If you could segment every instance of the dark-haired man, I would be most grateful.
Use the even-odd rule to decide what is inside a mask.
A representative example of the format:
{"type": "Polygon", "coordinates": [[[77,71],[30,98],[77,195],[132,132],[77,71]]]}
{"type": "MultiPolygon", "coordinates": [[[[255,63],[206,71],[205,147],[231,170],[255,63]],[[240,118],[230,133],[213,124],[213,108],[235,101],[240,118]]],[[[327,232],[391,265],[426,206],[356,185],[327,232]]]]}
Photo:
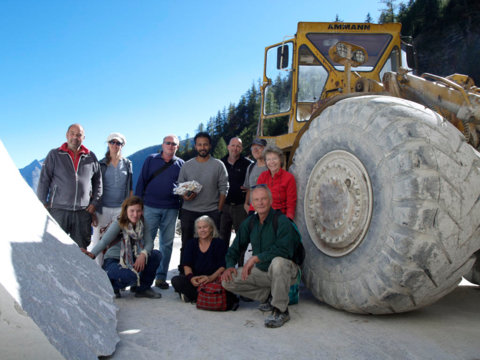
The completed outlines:
{"type": "Polygon", "coordinates": [[[194,222],[199,216],[206,215],[210,216],[214,221],[218,229],[220,225],[220,217],[229,188],[227,171],[223,163],[210,155],[211,145],[211,138],[209,134],[205,132],[200,132],[194,137],[195,149],[197,153],[196,157],[187,161],[183,166],[180,171],[178,182],[181,183],[194,180],[203,186],[201,190],[197,195],[195,192],[183,196],[183,203],[180,217],[182,234],[182,243],[180,267],[182,267],[182,251],[187,241],[193,237],[194,233],[194,222]]]}
{"type": "Polygon", "coordinates": [[[37,195],[40,201],[49,209],[50,213],[64,231],[77,243],[80,248],[86,249],[91,240],[91,230],[92,218],[102,195],[102,182],[100,166],[94,153],[82,145],[85,135],[83,127],[78,124],[72,124],[68,129],[66,135],[67,141],[58,148],[52,149],[44,160],[37,189],[37,195]]]}

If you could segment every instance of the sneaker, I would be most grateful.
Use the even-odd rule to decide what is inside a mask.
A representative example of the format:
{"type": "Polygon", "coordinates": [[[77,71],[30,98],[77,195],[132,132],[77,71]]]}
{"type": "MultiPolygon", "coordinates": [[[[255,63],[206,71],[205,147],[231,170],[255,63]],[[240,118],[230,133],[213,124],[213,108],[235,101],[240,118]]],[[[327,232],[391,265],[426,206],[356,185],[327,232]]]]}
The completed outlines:
{"type": "Polygon", "coordinates": [[[263,312],[269,312],[273,311],[274,307],[271,304],[271,297],[269,297],[266,302],[262,303],[259,304],[258,309],[259,310],[263,312]]]}
{"type": "Polygon", "coordinates": [[[155,286],[159,288],[164,290],[169,289],[169,285],[165,280],[161,279],[156,279],[155,282],[155,286]]]}
{"type": "Polygon", "coordinates": [[[120,289],[114,289],[114,293],[116,298],[121,298],[121,296],[120,289]]]}
{"type": "Polygon", "coordinates": [[[151,288],[149,288],[145,290],[141,292],[140,292],[137,290],[135,294],[135,297],[140,298],[161,298],[161,294],[156,292],[151,288]]]}
{"type": "Polygon", "coordinates": [[[265,326],[271,328],[276,328],[280,327],[285,323],[290,320],[289,313],[287,308],[285,312],[281,312],[281,311],[274,307],[272,313],[268,316],[266,317],[265,322],[265,326]]]}
{"type": "Polygon", "coordinates": [[[190,303],[191,301],[185,294],[181,293],[179,294],[182,301],[186,303],[190,303]]]}

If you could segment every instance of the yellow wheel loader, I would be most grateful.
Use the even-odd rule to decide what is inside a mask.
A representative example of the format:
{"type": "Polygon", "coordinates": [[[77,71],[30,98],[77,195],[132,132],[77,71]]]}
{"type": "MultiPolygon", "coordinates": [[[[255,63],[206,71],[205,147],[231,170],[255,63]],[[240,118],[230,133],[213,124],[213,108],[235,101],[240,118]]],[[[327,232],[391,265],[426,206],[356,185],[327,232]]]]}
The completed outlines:
{"type": "Polygon", "coordinates": [[[304,282],[316,298],[337,308],[356,313],[383,314],[410,311],[430,304],[452,291],[464,275],[477,284],[480,279],[476,254],[480,248],[480,158],[475,148],[479,147],[480,91],[469,76],[456,74],[445,78],[431,74],[413,75],[411,71],[415,58],[413,47],[401,41],[401,24],[337,23],[312,23],[300,22],[295,35],[266,48],[262,90],[262,108],[257,133],[282,149],[288,158],[288,169],[296,178],[298,194],[295,220],[302,235],[306,254],[303,270],[304,282]]]}

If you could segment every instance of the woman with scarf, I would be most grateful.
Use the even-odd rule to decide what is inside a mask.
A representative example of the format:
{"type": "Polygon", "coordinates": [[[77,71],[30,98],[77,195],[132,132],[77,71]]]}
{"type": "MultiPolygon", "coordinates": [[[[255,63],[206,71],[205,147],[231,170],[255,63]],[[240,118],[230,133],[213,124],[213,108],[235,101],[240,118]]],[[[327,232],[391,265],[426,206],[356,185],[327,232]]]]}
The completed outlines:
{"type": "Polygon", "coordinates": [[[121,298],[120,289],[130,286],[135,293],[135,297],[160,298],[161,294],[157,293],[151,288],[162,254],[157,250],[153,250],[153,240],[143,218],[143,200],[136,196],[130,196],[122,203],[120,215],[117,220],[112,223],[101,239],[90,252],[83,249],[81,250],[94,260],[105,248],[103,268],[106,272],[112,284],[116,297],[121,298]]]}

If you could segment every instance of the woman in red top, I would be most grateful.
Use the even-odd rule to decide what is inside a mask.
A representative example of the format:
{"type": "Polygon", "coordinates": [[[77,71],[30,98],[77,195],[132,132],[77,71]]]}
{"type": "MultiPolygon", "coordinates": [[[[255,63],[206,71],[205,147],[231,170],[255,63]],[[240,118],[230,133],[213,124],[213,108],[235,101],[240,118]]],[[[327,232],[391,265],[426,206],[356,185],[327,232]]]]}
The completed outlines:
{"type": "Polygon", "coordinates": [[[268,170],[261,173],[257,181],[257,184],[266,184],[271,191],[273,199],[272,208],[279,210],[292,220],[294,220],[297,197],[296,182],[294,176],[282,168],[284,161],[284,156],[282,151],[276,146],[267,146],[264,151],[264,157],[268,170]]]}

